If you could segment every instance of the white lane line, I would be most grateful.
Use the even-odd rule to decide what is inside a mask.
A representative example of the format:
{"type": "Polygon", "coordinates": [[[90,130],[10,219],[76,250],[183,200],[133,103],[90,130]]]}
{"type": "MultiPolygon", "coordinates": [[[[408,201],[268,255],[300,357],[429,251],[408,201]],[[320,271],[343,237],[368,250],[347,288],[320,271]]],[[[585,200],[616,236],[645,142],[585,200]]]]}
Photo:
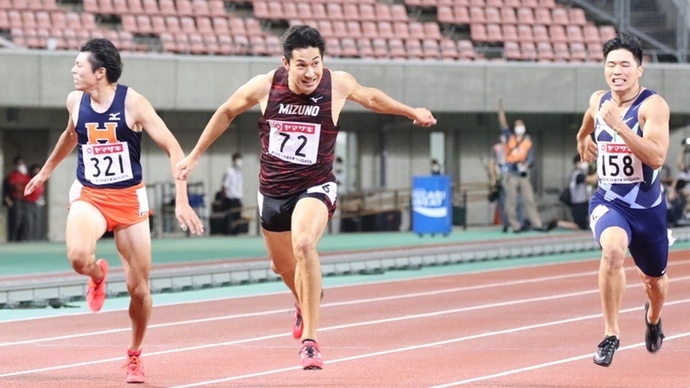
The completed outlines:
{"type": "MultiPolygon", "coordinates": [[[[602,317],[602,314],[592,314],[594,315],[584,316],[562,320],[530,325],[509,329],[486,333],[479,334],[412,346],[365,354],[332,360],[325,362],[325,365],[403,352],[412,350],[416,350],[444,345],[493,336],[507,334],[576,322],[596,318],[602,317]]],[[[169,388],[184,388],[211,385],[255,377],[265,376],[292,370],[299,370],[299,367],[287,368],[276,369],[225,378],[174,386],[169,388]]],[[[582,359],[593,356],[588,354],[548,363],[532,366],[533,369],[582,359]]],[[[484,376],[473,379],[465,380],[459,383],[465,384],[476,381],[487,380],[492,378],[501,377],[499,373],[495,375],[484,376]]],[[[666,303],[664,307],[690,302],[690,298],[666,303]]],[[[690,336],[690,332],[667,337],[664,341],[690,336]]],[[[636,347],[644,346],[644,342],[619,348],[619,351],[636,347]]],[[[620,314],[639,311],[642,308],[622,309],[620,314]]],[[[518,373],[523,370],[516,370],[512,373],[518,373]]],[[[521,369],[530,370],[527,367],[521,369]]],[[[450,383],[456,385],[461,385],[457,383],[450,383]]]]}

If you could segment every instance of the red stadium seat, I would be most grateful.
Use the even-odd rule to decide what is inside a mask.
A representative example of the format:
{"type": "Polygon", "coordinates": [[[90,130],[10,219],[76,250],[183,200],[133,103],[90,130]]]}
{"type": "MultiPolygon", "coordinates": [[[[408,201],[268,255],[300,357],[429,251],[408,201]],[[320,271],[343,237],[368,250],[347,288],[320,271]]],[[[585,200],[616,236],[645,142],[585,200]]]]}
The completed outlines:
{"type": "Polygon", "coordinates": [[[398,38],[388,39],[388,44],[389,54],[391,58],[396,59],[407,59],[407,52],[404,45],[403,40],[398,38]]]}
{"type": "Polygon", "coordinates": [[[457,45],[459,54],[459,60],[475,60],[477,57],[474,47],[473,43],[468,40],[462,39],[457,41],[457,45]]]}
{"type": "Polygon", "coordinates": [[[504,59],[511,61],[517,61],[522,60],[522,56],[519,45],[516,41],[506,41],[504,44],[504,59]]]}
{"type": "Polygon", "coordinates": [[[455,41],[449,38],[442,38],[439,44],[440,48],[440,55],[441,59],[452,60],[457,60],[459,57],[459,52],[455,41]]]}
{"type": "Polygon", "coordinates": [[[361,37],[356,40],[357,46],[359,53],[360,57],[365,58],[376,58],[372,44],[370,39],[365,37],[361,37]]]}

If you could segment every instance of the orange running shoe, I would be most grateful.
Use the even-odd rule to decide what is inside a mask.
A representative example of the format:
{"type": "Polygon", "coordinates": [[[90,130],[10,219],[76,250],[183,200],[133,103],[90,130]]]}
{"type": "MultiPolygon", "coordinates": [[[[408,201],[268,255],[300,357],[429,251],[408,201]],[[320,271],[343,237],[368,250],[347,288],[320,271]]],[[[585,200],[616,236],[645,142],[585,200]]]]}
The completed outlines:
{"type": "Polygon", "coordinates": [[[293,338],[298,339],[300,339],[302,335],[303,329],[303,321],[301,311],[299,304],[295,303],[295,311],[293,323],[292,332],[293,338]]]}
{"type": "Polygon", "coordinates": [[[127,353],[128,357],[126,364],[122,366],[127,369],[126,382],[129,383],[145,383],[145,375],[143,370],[143,366],[142,362],[140,358],[141,350],[137,351],[136,352],[128,349],[127,353]]]}
{"type": "Polygon", "coordinates": [[[300,352],[301,359],[302,365],[304,370],[321,370],[323,366],[323,361],[321,357],[319,346],[317,342],[312,340],[304,340],[301,347],[300,352]]]}
{"type": "Polygon", "coordinates": [[[90,309],[94,312],[100,311],[105,301],[106,293],[106,280],[108,268],[108,262],[104,259],[100,259],[95,263],[101,268],[103,275],[102,280],[97,284],[90,278],[87,283],[86,301],[90,309]]]}

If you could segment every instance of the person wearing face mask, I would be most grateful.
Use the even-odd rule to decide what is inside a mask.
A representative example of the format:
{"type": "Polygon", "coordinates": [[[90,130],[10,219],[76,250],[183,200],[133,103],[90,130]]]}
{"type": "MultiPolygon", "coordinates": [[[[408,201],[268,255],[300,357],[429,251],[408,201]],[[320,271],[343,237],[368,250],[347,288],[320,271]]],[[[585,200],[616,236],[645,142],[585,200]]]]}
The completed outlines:
{"type": "Polygon", "coordinates": [[[520,119],[514,120],[514,132],[510,131],[506,117],[503,102],[499,100],[499,121],[501,132],[507,139],[505,146],[506,171],[503,180],[503,185],[506,192],[505,212],[507,216],[509,226],[515,234],[523,231],[523,226],[517,218],[518,193],[522,200],[522,208],[524,216],[530,223],[532,230],[547,231],[552,229],[556,226],[553,222],[547,226],[543,224],[536,205],[533,188],[529,176],[530,168],[533,162],[533,152],[531,138],[527,135],[524,121],[520,119]]]}
{"type": "Polygon", "coordinates": [[[441,175],[441,166],[437,159],[432,159],[431,162],[431,175],[441,175]]]}
{"type": "Polygon", "coordinates": [[[26,230],[26,203],[24,195],[24,189],[31,178],[28,174],[28,168],[22,156],[15,156],[13,163],[13,169],[6,177],[3,190],[3,204],[8,208],[7,237],[7,241],[19,241],[27,239],[26,230]]]}
{"type": "Polygon", "coordinates": [[[224,179],[223,186],[229,212],[228,219],[228,233],[234,235],[239,234],[242,215],[243,177],[241,168],[243,164],[242,153],[234,153],[232,156],[232,166],[226,172],[224,179]]]}

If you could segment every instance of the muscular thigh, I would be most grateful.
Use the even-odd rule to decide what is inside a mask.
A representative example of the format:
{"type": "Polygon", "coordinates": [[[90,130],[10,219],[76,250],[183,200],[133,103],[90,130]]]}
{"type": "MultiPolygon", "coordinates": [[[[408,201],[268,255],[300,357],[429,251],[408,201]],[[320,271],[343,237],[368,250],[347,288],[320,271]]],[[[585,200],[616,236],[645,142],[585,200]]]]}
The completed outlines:
{"type": "Polygon", "coordinates": [[[150,270],[151,260],[151,246],[149,222],[140,222],[135,224],[124,227],[117,227],[114,232],[116,247],[122,259],[125,270],[128,274],[132,274],[140,276],[147,276],[150,270]]]}
{"type": "Polygon", "coordinates": [[[665,206],[658,206],[651,209],[645,209],[635,210],[636,215],[632,223],[632,238],[629,248],[631,255],[642,272],[649,276],[656,277],[660,277],[665,273],[668,259],[668,247],[669,243],[667,226],[666,221],[666,210],[665,206]]]}

